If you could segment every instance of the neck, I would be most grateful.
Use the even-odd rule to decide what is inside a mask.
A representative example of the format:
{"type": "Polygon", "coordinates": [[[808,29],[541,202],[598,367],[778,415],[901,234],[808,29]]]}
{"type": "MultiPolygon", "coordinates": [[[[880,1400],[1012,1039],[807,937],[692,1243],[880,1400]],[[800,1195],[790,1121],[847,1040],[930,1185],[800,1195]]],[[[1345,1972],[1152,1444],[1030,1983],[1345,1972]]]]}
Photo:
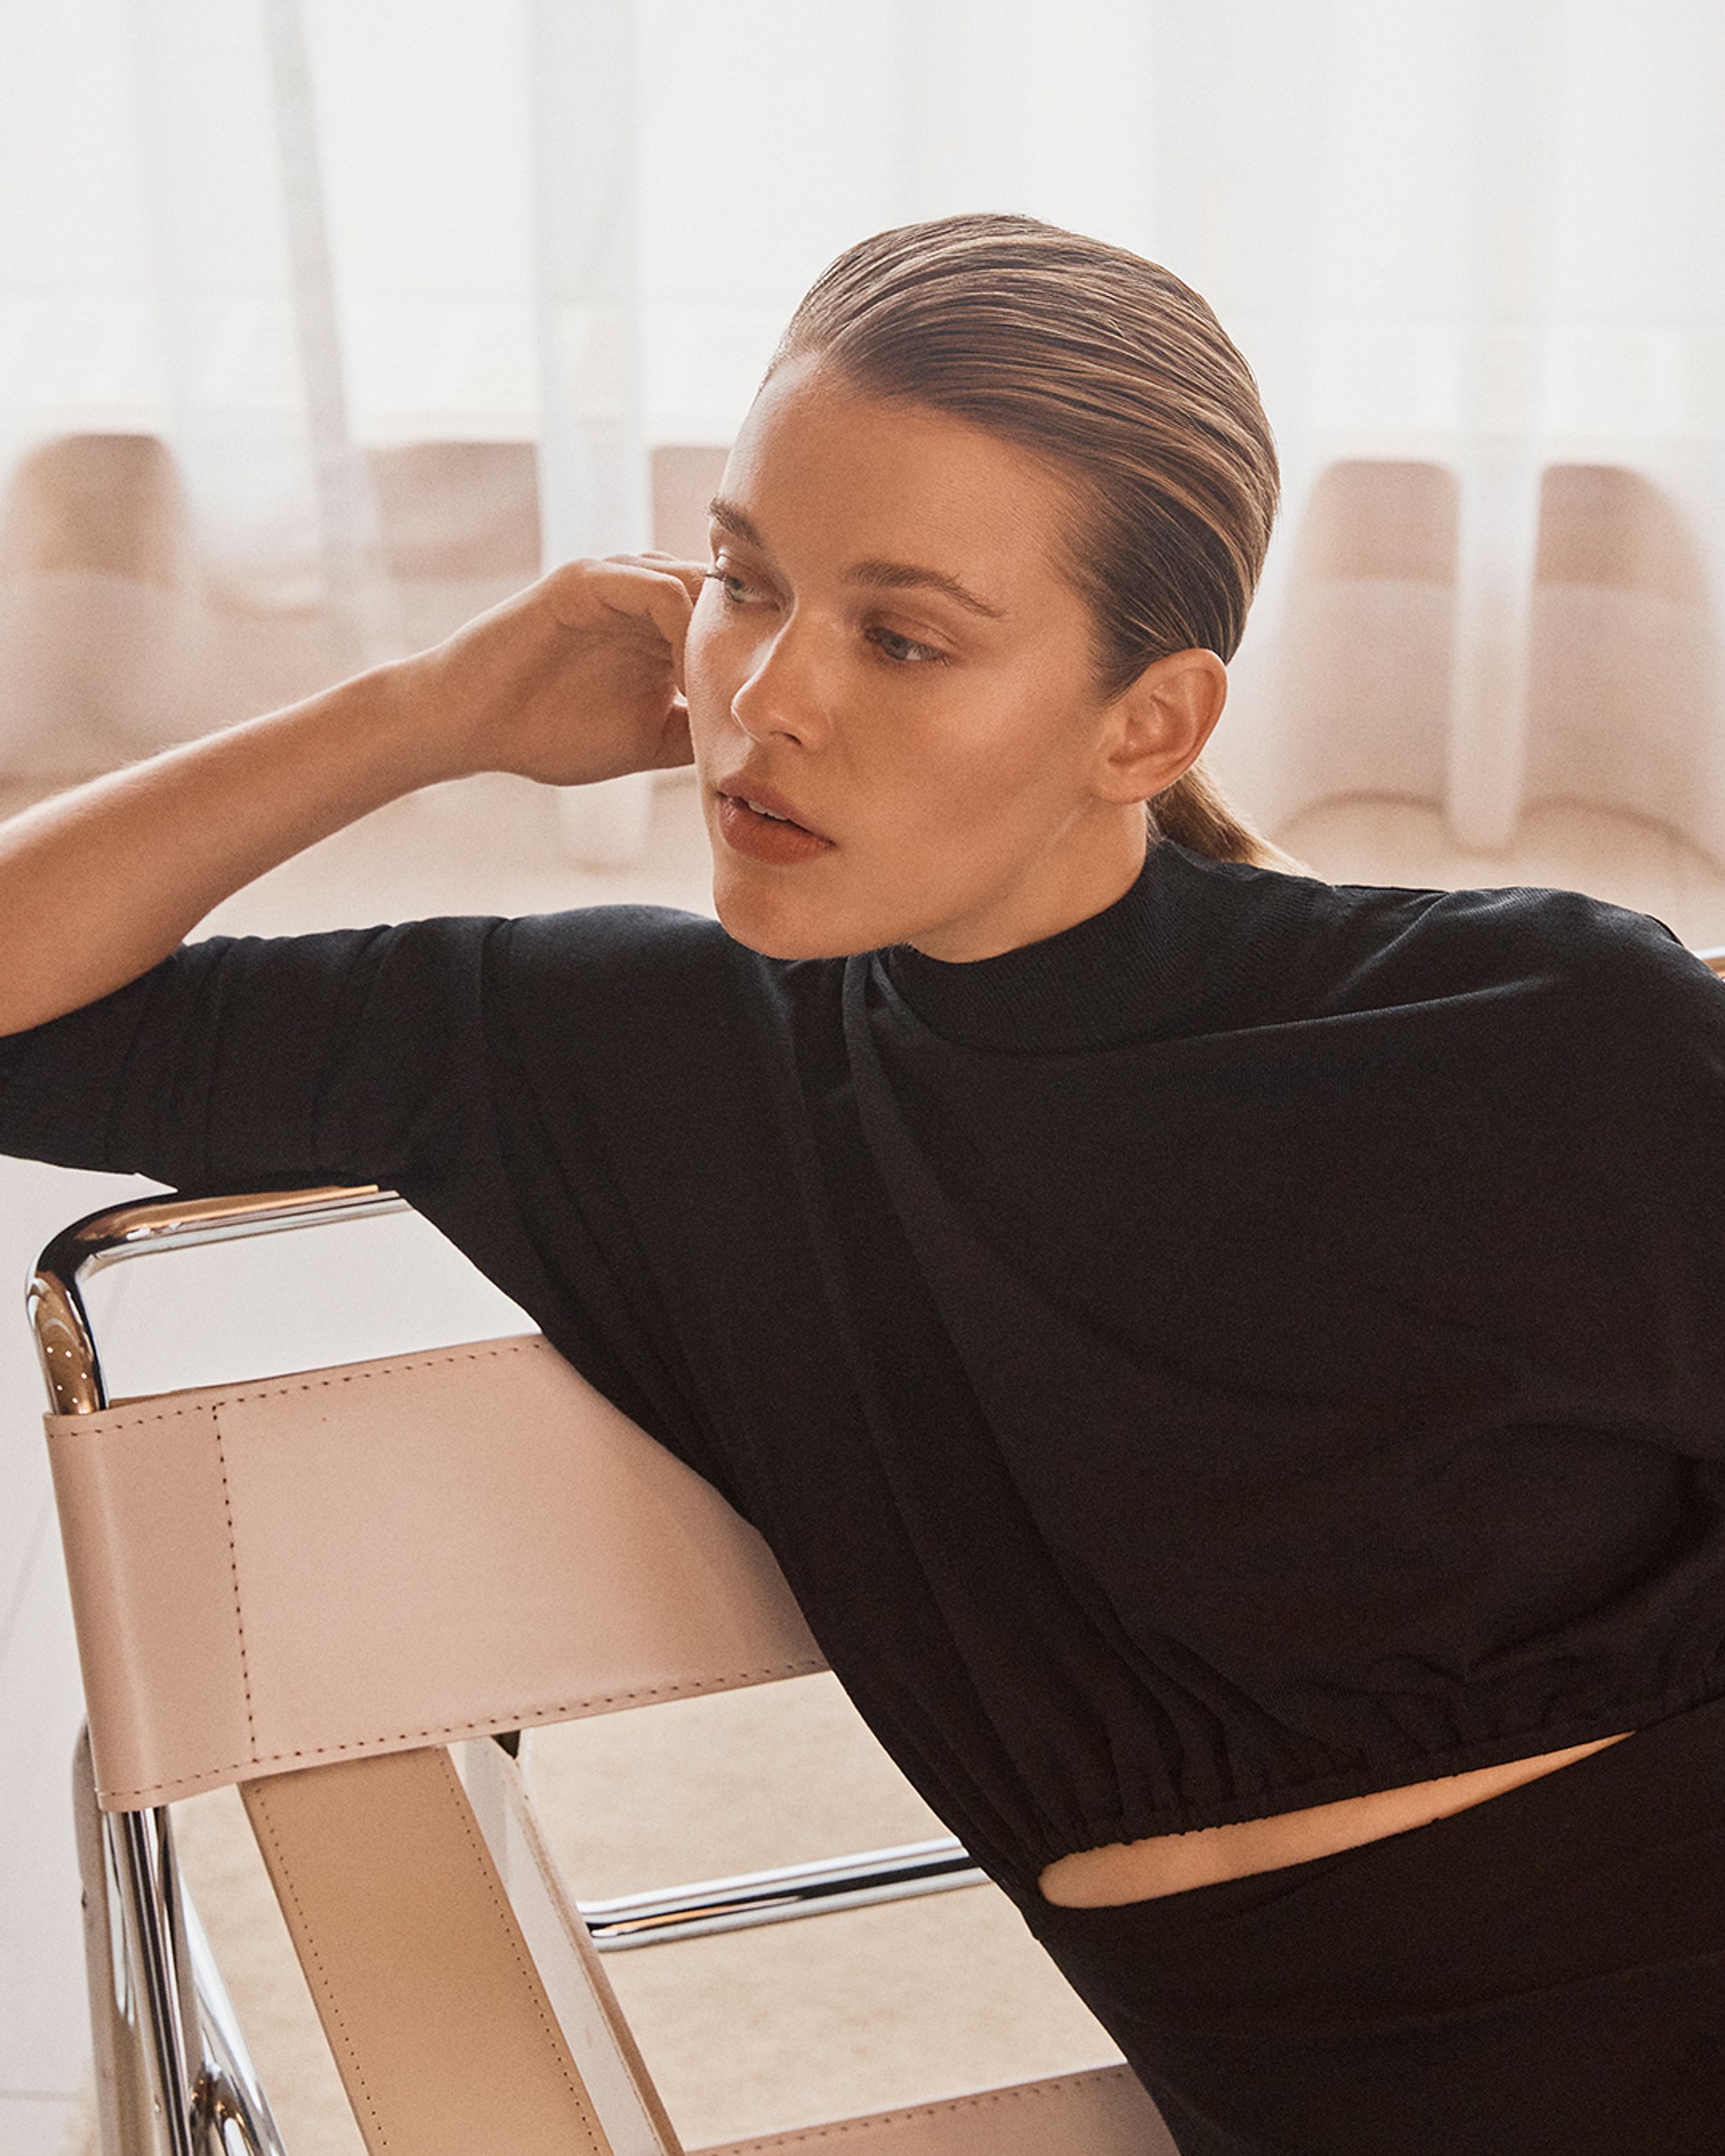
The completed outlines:
{"type": "Polygon", "coordinates": [[[938,928],[908,939],[911,948],[929,957],[949,963],[976,963],[1050,938],[1107,909],[1130,891],[1143,870],[1148,844],[1148,825],[1141,805],[1133,803],[1084,834],[1084,844],[1056,848],[1031,870],[1019,875],[998,898],[957,921],[942,922],[938,928]]]}

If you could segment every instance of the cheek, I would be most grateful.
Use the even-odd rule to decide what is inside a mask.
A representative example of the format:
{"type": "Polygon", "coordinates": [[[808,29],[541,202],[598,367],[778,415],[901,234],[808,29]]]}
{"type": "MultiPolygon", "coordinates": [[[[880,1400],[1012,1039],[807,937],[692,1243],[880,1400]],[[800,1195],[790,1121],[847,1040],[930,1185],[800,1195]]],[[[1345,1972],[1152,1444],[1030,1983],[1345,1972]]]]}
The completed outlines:
{"type": "Polygon", "coordinates": [[[696,728],[723,719],[737,683],[732,677],[736,671],[723,624],[709,602],[698,602],[688,629],[685,651],[684,677],[692,726],[696,728]]]}
{"type": "Polygon", "coordinates": [[[839,729],[845,762],[860,786],[891,814],[900,831],[918,830],[918,844],[955,829],[998,821],[1004,804],[1020,795],[1040,767],[1038,724],[1004,705],[1013,685],[988,678],[954,680],[947,676],[919,694],[853,696],[839,729]]]}
{"type": "Polygon", "coordinates": [[[929,762],[946,790],[976,815],[997,813],[1004,802],[1060,786],[1065,775],[1067,718],[1055,698],[1008,677],[956,702],[942,714],[944,722],[931,737],[929,762]]]}
{"type": "Polygon", "coordinates": [[[715,633],[716,624],[712,603],[707,594],[711,588],[705,586],[692,611],[685,644],[685,675],[691,688],[698,682],[704,684],[711,678],[719,640],[715,633]]]}

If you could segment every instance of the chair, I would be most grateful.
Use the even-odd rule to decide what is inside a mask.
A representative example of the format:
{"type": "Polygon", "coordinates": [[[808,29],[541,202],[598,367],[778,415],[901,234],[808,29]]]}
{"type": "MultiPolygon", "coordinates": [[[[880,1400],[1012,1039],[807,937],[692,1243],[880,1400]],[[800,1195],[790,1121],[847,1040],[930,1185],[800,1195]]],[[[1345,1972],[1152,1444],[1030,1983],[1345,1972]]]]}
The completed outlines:
{"type": "MultiPolygon", "coordinates": [[[[46,1419],[89,1712],[74,1772],[103,2156],[281,2156],[282,2142],[177,1866],[169,1802],[237,1783],[367,2147],[390,2156],[465,2156],[505,2145],[517,2156],[681,2156],[680,2146],[601,1963],[601,1948],[926,1892],[981,1878],[949,1840],[578,1907],[549,1860],[509,1743],[523,1727],[817,1671],[821,1657],[766,1547],[710,1487],[603,1399],[537,1335],[504,1338],[228,1385],[110,1401],[79,1284],[100,1268],[147,1253],[405,1209],[396,1198],[369,1188],[145,1203],[78,1223],[44,1252],[29,1297],[53,1410],[46,1419]]],[[[721,2156],[864,2147],[878,2156],[1172,2156],[1172,2140],[1127,2070],[1111,2066],[726,2144],[721,2156]]]]}

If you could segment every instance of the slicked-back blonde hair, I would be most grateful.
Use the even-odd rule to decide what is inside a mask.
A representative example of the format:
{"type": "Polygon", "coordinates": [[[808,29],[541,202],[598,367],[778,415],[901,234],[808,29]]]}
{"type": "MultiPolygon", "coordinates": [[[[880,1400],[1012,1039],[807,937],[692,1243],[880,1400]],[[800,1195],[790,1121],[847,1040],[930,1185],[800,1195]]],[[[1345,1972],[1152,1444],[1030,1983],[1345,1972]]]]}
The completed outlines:
{"type": "MultiPolygon", "coordinates": [[[[824,272],[797,309],[768,371],[803,356],[829,361],[856,390],[939,409],[1042,456],[1067,484],[1076,511],[1065,536],[1067,570],[1096,623],[1098,683],[1106,696],[1120,693],[1158,657],[1199,647],[1229,660],[1238,644],[1272,526],[1279,487],[1275,447],[1251,372],[1204,300],[1170,272],[1128,251],[1024,216],[971,214],[895,228],[851,247],[824,272]]],[[[1198,764],[1148,805],[1155,829],[1210,858],[1281,867],[1288,860],[1230,806],[1198,764]]]]}

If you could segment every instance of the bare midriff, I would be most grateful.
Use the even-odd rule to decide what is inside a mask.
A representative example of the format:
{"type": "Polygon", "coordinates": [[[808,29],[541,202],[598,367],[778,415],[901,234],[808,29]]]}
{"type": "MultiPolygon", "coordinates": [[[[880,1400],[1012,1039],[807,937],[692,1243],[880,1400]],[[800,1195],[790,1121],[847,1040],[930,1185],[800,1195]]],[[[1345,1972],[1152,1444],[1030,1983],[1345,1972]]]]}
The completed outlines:
{"type": "Polygon", "coordinates": [[[1574,1763],[1635,1732],[1629,1732],[1504,1763],[1259,1819],[1086,1850],[1058,1859],[1042,1871],[1039,1883],[1045,1900],[1065,1907],[1101,1907],[1153,1898],[1314,1859],[1413,1829],[1486,1801],[1520,1784],[1574,1763]]]}

